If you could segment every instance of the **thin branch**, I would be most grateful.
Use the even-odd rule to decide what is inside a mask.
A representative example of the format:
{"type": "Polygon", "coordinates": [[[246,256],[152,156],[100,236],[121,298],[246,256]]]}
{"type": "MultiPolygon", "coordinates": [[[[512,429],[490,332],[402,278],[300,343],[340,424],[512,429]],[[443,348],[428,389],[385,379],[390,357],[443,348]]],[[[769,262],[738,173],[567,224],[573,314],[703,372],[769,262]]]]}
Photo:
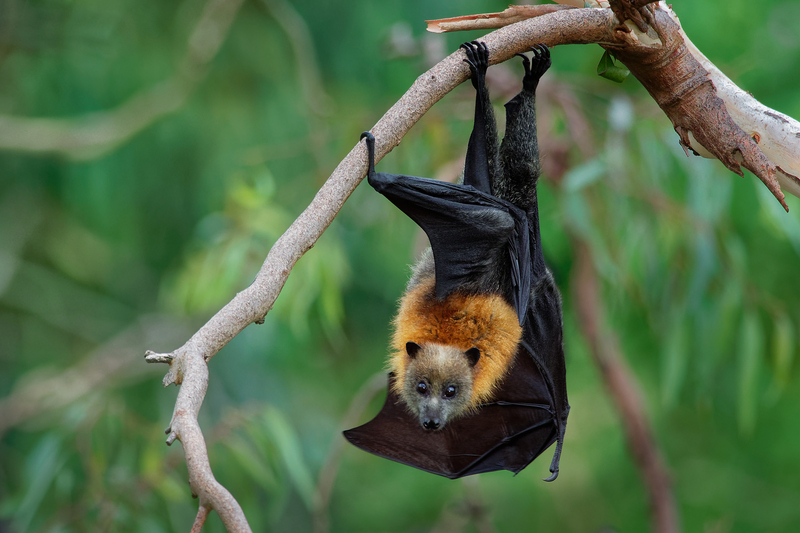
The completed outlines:
{"type": "Polygon", "coordinates": [[[303,19],[293,6],[286,0],[261,0],[264,5],[289,38],[291,44],[295,54],[294,63],[298,71],[299,80],[304,100],[311,111],[320,116],[329,115],[332,103],[330,97],[323,89],[322,77],[319,68],[319,62],[315,51],[311,32],[303,19]]]}
{"type": "Polygon", "coordinates": [[[72,366],[52,376],[32,379],[15,388],[11,394],[0,400],[0,436],[9,429],[41,415],[57,410],[103,388],[109,388],[122,380],[130,381],[152,370],[141,365],[135,354],[141,348],[142,342],[154,343],[171,342],[185,335],[189,329],[187,323],[160,316],[152,316],[143,318],[101,346],[72,366]]]}
{"type": "Polygon", "coordinates": [[[36,153],[58,153],[77,160],[96,158],[114,149],[165,115],[175,112],[182,107],[199,81],[205,77],[210,62],[217,54],[241,5],[244,0],[209,0],[189,37],[186,52],[173,76],[137,93],[116,108],[75,118],[36,118],[0,115],[0,149],[36,153]]]}
{"type": "MultiPolygon", "coordinates": [[[[673,533],[679,531],[678,513],[667,472],[662,462],[658,444],[653,436],[646,414],[641,408],[642,403],[635,377],[628,369],[615,336],[608,332],[602,318],[605,314],[600,298],[598,276],[588,243],[571,234],[576,259],[573,271],[572,287],[581,329],[590,346],[593,359],[620,415],[620,419],[648,495],[652,511],[653,531],[657,533],[673,533]]],[[[550,155],[542,161],[548,178],[559,185],[569,167],[568,154],[572,146],[576,146],[585,160],[594,157],[596,152],[589,122],[569,86],[550,80],[550,84],[543,84],[541,94],[543,111],[540,126],[552,125],[553,121],[544,119],[555,107],[561,107],[567,120],[568,137],[561,139],[553,130],[539,137],[542,152],[550,155]]],[[[656,198],[645,198],[652,202],[656,198]]]]}
{"type": "MultiPolygon", "coordinates": [[[[329,529],[329,515],[328,511],[332,492],[340,463],[345,447],[345,440],[341,438],[336,438],[330,448],[324,464],[319,473],[314,500],[313,520],[314,526],[312,530],[316,533],[327,533],[329,529]]],[[[361,387],[353,399],[340,425],[342,429],[352,427],[357,424],[369,404],[375,396],[385,388],[387,381],[387,373],[382,371],[375,374],[361,387]]]]}
{"type": "Polygon", "coordinates": [[[589,246],[585,241],[573,236],[572,240],[575,253],[575,266],[571,284],[580,327],[591,348],[591,354],[618,410],[629,447],[636,462],[649,496],[654,533],[675,533],[680,531],[679,514],[672,492],[671,481],[643,407],[644,403],[636,379],[625,363],[617,338],[609,331],[602,318],[605,314],[601,301],[598,276],[589,246]]]}
{"type": "Polygon", "coordinates": [[[207,389],[208,377],[208,368],[200,353],[188,353],[183,359],[185,367],[185,378],[179,390],[176,406],[170,426],[167,430],[169,434],[168,443],[174,442],[176,438],[181,441],[186,459],[190,486],[200,501],[200,506],[193,530],[199,524],[201,528],[209,509],[215,509],[229,532],[234,533],[250,533],[251,529],[240,506],[234,497],[214,478],[210,465],[205,441],[197,419],[197,415],[201,406],[207,389]]]}

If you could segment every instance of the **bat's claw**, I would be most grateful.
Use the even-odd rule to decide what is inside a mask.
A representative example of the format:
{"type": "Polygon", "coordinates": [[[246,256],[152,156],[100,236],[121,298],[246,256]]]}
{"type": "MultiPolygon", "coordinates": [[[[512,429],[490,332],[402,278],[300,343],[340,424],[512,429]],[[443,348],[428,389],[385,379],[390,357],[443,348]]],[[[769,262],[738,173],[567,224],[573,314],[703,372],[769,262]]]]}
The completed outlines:
{"type": "Polygon", "coordinates": [[[550,477],[544,479],[543,481],[547,482],[551,482],[555,480],[558,476],[559,475],[559,471],[557,470],[553,472],[552,472],[550,477]]]}
{"type": "Polygon", "coordinates": [[[531,48],[533,55],[531,62],[531,74],[540,77],[551,67],[551,60],[550,49],[545,44],[541,43],[531,48]]]}
{"type": "Polygon", "coordinates": [[[486,44],[478,41],[471,41],[473,42],[463,43],[459,48],[464,49],[467,57],[464,60],[470,67],[473,86],[477,89],[480,84],[480,81],[484,78],[489,65],[489,52],[486,44]]]}
{"type": "Polygon", "coordinates": [[[375,138],[373,134],[369,131],[364,131],[361,135],[360,139],[366,139],[366,143],[368,154],[368,170],[367,174],[370,181],[370,183],[375,174],[375,138]]]}
{"type": "Polygon", "coordinates": [[[560,427],[559,431],[559,435],[556,442],[556,447],[550,467],[551,476],[543,480],[546,482],[552,482],[558,477],[559,471],[560,458],[562,450],[563,442],[563,436],[566,422],[564,421],[560,427]]]}
{"type": "Polygon", "coordinates": [[[545,44],[541,43],[531,47],[533,54],[530,60],[522,54],[515,54],[523,57],[523,65],[525,70],[525,74],[523,80],[523,87],[527,90],[535,90],[542,75],[550,68],[551,64],[550,50],[545,44]]]}

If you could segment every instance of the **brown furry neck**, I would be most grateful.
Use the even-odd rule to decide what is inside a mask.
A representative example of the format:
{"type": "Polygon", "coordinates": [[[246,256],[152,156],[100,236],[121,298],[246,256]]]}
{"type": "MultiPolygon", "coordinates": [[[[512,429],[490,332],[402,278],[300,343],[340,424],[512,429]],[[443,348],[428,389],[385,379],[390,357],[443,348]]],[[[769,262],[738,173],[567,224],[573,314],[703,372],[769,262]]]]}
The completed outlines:
{"type": "Polygon", "coordinates": [[[435,298],[433,277],[421,282],[405,294],[401,301],[399,311],[394,323],[395,327],[389,364],[396,377],[395,390],[402,391],[405,379],[405,373],[409,360],[405,346],[408,341],[419,344],[432,343],[455,346],[462,352],[476,346],[481,351],[481,357],[473,369],[473,389],[470,408],[491,400],[497,384],[506,374],[515,356],[522,333],[515,310],[501,296],[493,294],[466,295],[455,293],[442,300],[435,298]]]}

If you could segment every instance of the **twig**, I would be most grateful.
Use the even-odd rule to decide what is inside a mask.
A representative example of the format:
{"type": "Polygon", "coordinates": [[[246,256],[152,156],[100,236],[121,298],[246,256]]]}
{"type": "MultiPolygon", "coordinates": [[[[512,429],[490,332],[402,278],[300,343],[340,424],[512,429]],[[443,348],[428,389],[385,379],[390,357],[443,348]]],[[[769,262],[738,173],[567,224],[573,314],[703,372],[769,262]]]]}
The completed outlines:
{"type": "Polygon", "coordinates": [[[572,9],[573,6],[546,5],[510,5],[504,12],[462,16],[450,18],[426,21],[428,31],[432,33],[441,33],[468,30],[479,30],[496,29],[531,18],[540,16],[564,9],[572,9]]]}
{"type": "Polygon", "coordinates": [[[598,277],[588,244],[574,235],[572,239],[575,252],[575,265],[571,284],[580,327],[591,348],[591,353],[612,398],[618,409],[629,447],[637,464],[649,497],[653,524],[653,531],[657,533],[675,533],[680,531],[678,511],[671,488],[671,481],[643,407],[642,396],[636,385],[636,379],[626,365],[616,338],[607,328],[602,319],[605,314],[600,298],[598,277]]]}
{"type": "Polygon", "coordinates": [[[122,380],[130,380],[151,370],[142,366],[135,356],[143,342],[170,342],[186,334],[189,329],[186,323],[168,319],[163,316],[151,316],[142,319],[96,349],[76,364],[53,376],[34,379],[17,388],[7,397],[0,399],[0,435],[10,428],[16,426],[44,413],[60,409],[101,388],[112,386],[122,380]]]}
{"type": "MultiPolygon", "coordinates": [[[[314,502],[313,519],[315,533],[327,533],[329,529],[329,515],[328,511],[331,495],[341,459],[345,446],[345,439],[336,437],[332,444],[318,478],[314,502]]],[[[341,428],[349,428],[356,424],[375,395],[384,389],[387,383],[387,377],[386,372],[380,372],[375,374],[361,387],[352,401],[341,423],[341,428]]]]}
{"type": "Polygon", "coordinates": [[[244,0],[209,0],[187,43],[187,50],[174,75],[136,94],[116,108],[75,118],[35,118],[0,115],[0,149],[38,153],[58,153],[74,159],[89,159],[98,157],[115,148],[162,117],[181,108],[197,84],[206,74],[208,65],[215,56],[226,37],[231,24],[244,0]]]}

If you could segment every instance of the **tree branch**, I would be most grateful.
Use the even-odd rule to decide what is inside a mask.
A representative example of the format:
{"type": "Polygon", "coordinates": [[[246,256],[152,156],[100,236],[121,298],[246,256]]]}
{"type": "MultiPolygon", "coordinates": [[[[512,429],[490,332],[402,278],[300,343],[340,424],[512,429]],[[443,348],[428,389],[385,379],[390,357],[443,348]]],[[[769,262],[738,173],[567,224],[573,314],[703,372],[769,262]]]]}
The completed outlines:
{"type": "Polygon", "coordinates": [[[581,330],[590,346],[590,351],[598,369],[617,408],[627,441],[649,496],[654,533],[675,533],[680,531],[678,510],[672,492],[671,481],[643,407],[642,395],[636,385],[636,380],[628,367],[620,350],[617,338],[607,330],[602,318],[606,314],[601,303],[598,275],[594,265],[589,245],[579,238],[572,236],[575,264],[571,285],[581,330]]]}
{"type": "MultiPolygon", "coordinates": [[[[679,514],[672,491],[669,476],[645,412],[641,407],[643,403],[635,375],[628,368],[616,338],[602,321],[607,312],[603,309],[599,286],[600,282],[589,244],[570,232],[575,261],[570,284],[582,334],[589,344],[593,360],[619,414],[620,421],[650,502],[653,530],[657,533],[673,533],[680,531],[679,514]]],[[[554,131],[540,137],[541,152],[551,155],[542,161],[546,176],[559,185],[569,167],[568,155],[572,146],[577,147],[584,159],[589,159],[597,155],[589,123],[569,87],[543,84],[541,93],[543,105],[541,125],[553,123],[543,118],[557,107],[561,107],[567,119],[568,140],[559,140],[554,131]]]]}
{"type": "MultiPolygon", "coordinates": [[[[788,212],[783,190],[800,197],[800,122],[764,106],[722,74],[688,39],[676,15],[664,1],[646,0],[588,0],[592,10],[613,11],[613,34],[604,41],[594,41],[611,51],[639,80],[670,119],[685,150],[704,157],[718,159],[732,172],[743,175],[740,165],[748,169],[762,181],[788,212]]],[[[511,6],[507,12],[482,15],[472,15],[429,22],[430,32],[459,31],[503,26],[526,16],[540,16],[535,10],[526,10],[519,6],[511,6]]],[[[574,0],[556,0],[560,3],[574,5],[574,0]]]]}
{"type": "MultiPolygon", "coordinates": [[[[334,484],[345,445],[345,439],[336,437],[330,448],[325,461],[319,473],[314,497],[313,516],[313,533],[327,533],[329,529],[329,514],[328,509],[334,484]]],[[[381,371],[370,377],[368,381],[363,384],[352,400],[348,409],[340,424],[341,429],[349,428],[355,426],[374,397],[385,388],[387,381],[386,371],[381,371]]]]}
{"type": "MultiPolygon", "coordinates": [[[[366,151],[362,143],[358,143],[337,167],[306,209],[273,246],[253,283],[238,294],[182,346],[167,356],[147,352],[147,362],[169,362],[170,368],[163,381],[165,385],[183,383],[176,404],[170,432],[170,442],[178,437],[184,445],[192,488],[201,498],[201,506],[216,509],[230,531],[249,530],[229,517],[241,511],[228,514],[229,494],[217,484],[211,473],[196,416],[204,397],[208,373],[206,363],[251,322],[262,323],[285,283],[291,270],[300,257],[313,246],[366,173],[366,151]]],[[[482,38],[492,52],[491,64],[502,62],[538,43],[549,45],[601,43],[630,51],[653,47],[653,42],[633,39],[622,29],[610,9],[565,9],[499,29],[482,38]]],[[[402,138],[430,107],[469,76],[469,68],[463,61],[463,52],[456,51],[417,79],[413,85],[371,130],[376,138],[376,152],[378,160],[400,143],[402,138]]],[[[642,420],[641,413],[630,412],[635,420],[642,420]]],[[[642,64],[642,72],[653,67],[642,64]]]]}
{"type": "Polygon", "coordinates": [[[79,160],[99,157],[120,145],[162,117],[181,108],[197,84],[206,74],[208,65],[218,52],[241,5],[244,0],[209,0],[189,37],[186,52],[173,76],[137,93],[124,103],[113,109],[74,118],[36,118],[0,115],[0,149],[36,153],[56,153],[79,160]]]}

